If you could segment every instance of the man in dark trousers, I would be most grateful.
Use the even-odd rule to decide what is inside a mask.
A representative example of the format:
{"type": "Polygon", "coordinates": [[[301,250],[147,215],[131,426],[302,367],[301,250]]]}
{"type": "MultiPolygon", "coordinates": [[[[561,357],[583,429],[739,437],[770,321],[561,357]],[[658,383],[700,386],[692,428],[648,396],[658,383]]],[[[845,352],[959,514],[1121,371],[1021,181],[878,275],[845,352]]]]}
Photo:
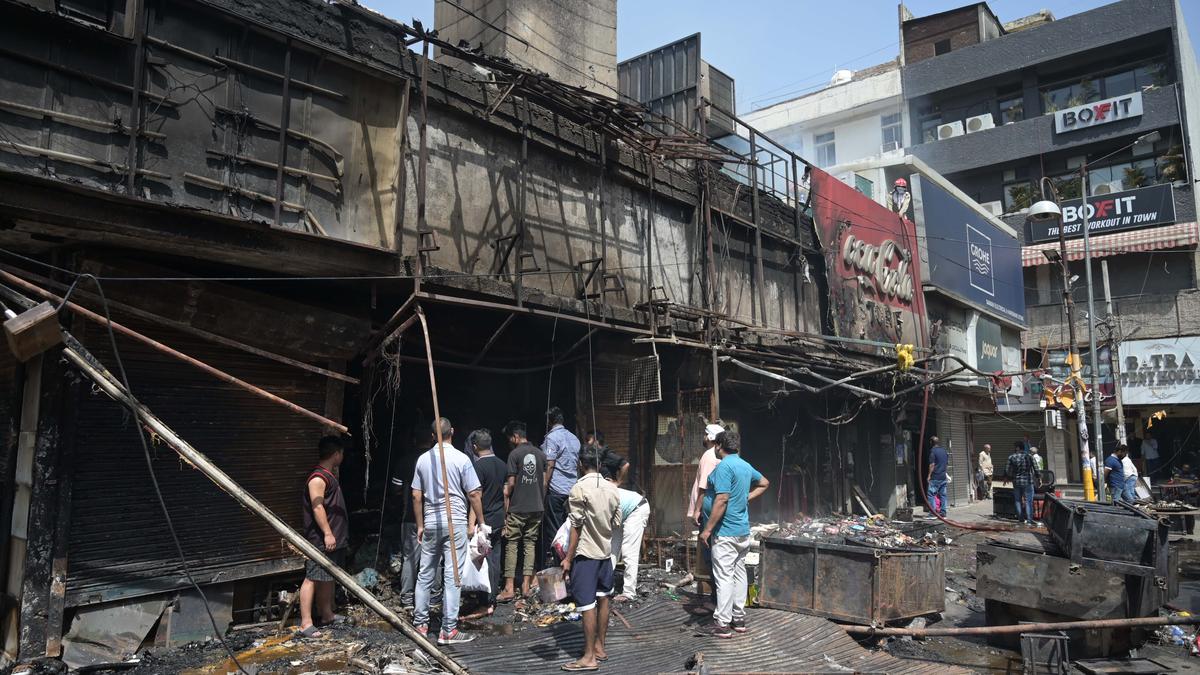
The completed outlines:
{"type": "Polygon", "coordinates": [[[1025,524],[1034,524],[1033,504],[1034,492],[1037,481],[1037,473],[1036,464],[1029,450],[1030,446],[1026,442],[1016,441],[1006,464],[1006,482],[1011,481],[1013,485],[1014,502],[1018,520],[1025,524]]]}
{"type": "MultiPolygon", "coordinates": [[[[493,449],[493,441],[490,431],[486,429],[479,429],[471,433],[470,442],[476,458],[474,464],[475,470],[481,485],[481,499],[484,516],[484,522],[490,529],[489,539],[492,547],[487,559],[491,589],[487,598],[486,614],[490,616],[494,611],[501,576],[502,530],[505,520],[505,498],[507,471],[507,464],[495,455],[493,449]]],[[[473,514],[469,514],[469,526],[474,527],[473,514]]]]}
{"type": "Polygon", "coordinates": [[[927,461],[928,470],[927,475],[927,495],[930,508],[935,509],[938,514],[944,518],[947,512],[947,475],[948,455],[946,450],[942,446],[938,437],[934,436],[930,438],[931,449],[927,461]]]}
{"type": "MultiPolygon", "coordinates": [[[[348,515],[336,471],[344,457],[344,442],[336,436],[326,436],[318,442],[318,464],[309,472],[303,497],[304,532],[307,540],[319,549],[339,567],[344,565],[348,536],[348,515]]],[[[300,603],[301,622],[299,633],[302,637],[321,637],[318,627],[334,622],[334,577],[310,559],[306,564],[306,574],[300,589],[300,603]],[[317,617],[314,622],[314,603],[317,617]]]]}
{"type": "Polygon", "coordinates": [[[543,555],[548,565],[557,564],[557,557],[553,552],[553,539],[566,518],[567,496],[578,478],[577,465],[581,444],[579,438],[564,427],[565,416],[559,407],[551,407],[545,415],[549,429],[543,441],[542,448],[545,458],[545,483],[546,489],[544,521],[542,527],[543,555]]]}
{"type": "Polygon", "coordinates": [[[535,571],[535,558],[544,508],[545,456],[541,450],[528,442],[525,422],[512,421],[503,429],[512,449],[508,457],[506,483],[504,495],[507,514],[504,527],[505,551],[504,571],[505,588],[496,599],[500,602],[507,602],[513,599],[516,573],[520,561],[522,574],[521,592],[523,597],[528,595],[535,571]]]}

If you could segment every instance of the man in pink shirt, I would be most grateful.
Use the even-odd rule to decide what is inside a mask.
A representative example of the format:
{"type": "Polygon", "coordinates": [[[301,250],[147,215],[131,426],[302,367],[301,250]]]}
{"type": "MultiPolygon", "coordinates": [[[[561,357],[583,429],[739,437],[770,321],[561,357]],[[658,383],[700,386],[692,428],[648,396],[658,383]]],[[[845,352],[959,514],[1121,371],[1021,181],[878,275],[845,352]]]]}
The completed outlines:
{"type": "Polygon", "coordinates": [[[701,527],[701,506],[707,485],[708,477],[720,462],[715,450],[717,435],[726,430],[721,424],[708,424],[705,429],[705,450],[700,459],[695,480],[690,493],[688,517],[694,521],[697,527],[701,527]]]}
{"type": "MultiPolygon", "coordinates": [[[[713,423],[706,426],[705,431],[705,450],[701,457],[690,495],[688,516],[695,523],[698,528],[703,529],[702,514],[702,506],[708,483],[709,476],[720,463],[720,458],[716,455],[717,436],[727,430],[720,424],[713,423]]],[[[710,596],[707,602],[699,611],[703,612],[712,612],[716,605],[715,585],[710,584],[710,596]]],[[[699,550],[711,566],[711,552],[707,546],[699,545],[699,550]]]]}

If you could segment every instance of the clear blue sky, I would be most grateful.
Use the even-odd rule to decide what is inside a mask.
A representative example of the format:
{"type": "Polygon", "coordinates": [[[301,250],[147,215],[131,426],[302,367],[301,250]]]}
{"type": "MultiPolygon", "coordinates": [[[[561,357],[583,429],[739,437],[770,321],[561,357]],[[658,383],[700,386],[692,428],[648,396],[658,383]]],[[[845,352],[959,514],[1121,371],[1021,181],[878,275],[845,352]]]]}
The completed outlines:
{"type": "MultiPolygon", "coordinates": [[[[886,61],[898,54],[897,2],[890,0],[682,0],[618,0],[618,56],[622,60],[696,32],[702,32],[702,58],[735,78],[739,114],[825,85],[837,68],[857,69],[886,61]]],[[[1107,4],[1112,0],[994,0],[989,4],[1002,21],[1009,21],[1047,8],[1058,18],[1107,4]]],[[[363,4],[405,23],[414,17],[432,27],[433,0],[359,0],[363,4]]],[[[918,17],[968,4],[968,0],[907,0],[906,5],[918,17]]],[[[1200,0],[1181,0],[1193,45],[1200,41],[1200,0]]]]}

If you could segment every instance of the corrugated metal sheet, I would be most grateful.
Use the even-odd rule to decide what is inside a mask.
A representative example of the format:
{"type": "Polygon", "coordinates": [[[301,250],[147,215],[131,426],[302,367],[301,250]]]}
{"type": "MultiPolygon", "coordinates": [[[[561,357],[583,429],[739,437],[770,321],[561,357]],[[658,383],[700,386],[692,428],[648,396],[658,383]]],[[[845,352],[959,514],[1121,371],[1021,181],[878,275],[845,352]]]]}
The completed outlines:
{"type": "MultiPolygon", "coordinates": [[[[749,633],[730,640],[703,639],[695,635],[709,621],[692,615],[678,602],[654,599],[624,614],[634,629],[630,630],[613,616],[606,641],[610,659],[601,670],[612,673],[664,673],[685,671],[686,660],[698,651],[703,651],[706,665],[713,671],[801,673],[811,672],[966,673],[961,669],[924,662],[901,660],[881,652],[873,652],[863,648],[834,623],[825,619],[782,611],[750,608],[747,617],[749,633]]],[[[560,623],[545,629],[530,629],[507,636],[486,637],[464,646],[448,648],[456,659],[475,673],[557,673],[560,665],[578,657],[583,648],[583,634],[579,623],[560,623]]]]}
{"type": "MultiPolygon", "coordinates": [[[[128,415],[103,395],[85,393],[79,412],[69,552],[68,603],[74,605],[174,588],[182,585],[178,560],[150,483],[143,454],[128,415]]],[[[286,521],[300,526],[300,492],[306,472],[315,464],[315,447],[321,433],[319,426],[270,402],[219,381],[183,363],[118,336],[118,342],[134,393],[169,425],[286,521]]],[[[166,446],[153,447],[154,468],[192,570],[198,580],[229,580],[300,565],[276,532],[183,462],[166,446]]],[[[321,377],[168,330],[134,324],[134,328],[309,409],[323,410],[327,383],[321,377]]],[[[90,325],[83,341],[108,368],[117,371],[105,333],[90,325]]]]}
{"type": "MultiPolygon", "coordinates": [[[[622,94],[644,104],[653,112],[674,120],[690,129],[695,129],[695,111],[701,74],[700,55],[700,34],[697,33],[618,64],[619,89],[622,94]]],[[[670,129],[661,129],[665,133],[675,133],[670,129]]]]}
{"type": "Polygon", "coordinates": [[[948,452],[948,465],[947,470],[952,479],[948,489],[948,494],[951,504],[955,506],[964,506],[969,503],[972,465],[969,459],[970,447],[966,413],[948,410],[939,410],[937,416],[938,432],[948,452]]]}

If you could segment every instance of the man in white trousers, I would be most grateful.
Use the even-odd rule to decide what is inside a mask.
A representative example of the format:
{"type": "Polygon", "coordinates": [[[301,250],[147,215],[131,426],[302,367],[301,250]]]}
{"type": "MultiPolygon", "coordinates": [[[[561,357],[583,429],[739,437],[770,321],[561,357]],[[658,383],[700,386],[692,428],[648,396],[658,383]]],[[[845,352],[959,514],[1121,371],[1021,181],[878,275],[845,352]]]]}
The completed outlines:
{"type": "Polygon", "coordinates": [[[622,467],[625,462],[619,455],[609,454],[606,458],[605,476],[618,490],[620,497],[621,525],[614,529],[612,537],[612,561],[614,569],[619,561],[623,561],[625,566],[621,594],[614,598],[614,602],[625,602],[638,595],[637,580],[642,540],[650,514],[648,500],[640,493],[619,487],[622,467]]]}

